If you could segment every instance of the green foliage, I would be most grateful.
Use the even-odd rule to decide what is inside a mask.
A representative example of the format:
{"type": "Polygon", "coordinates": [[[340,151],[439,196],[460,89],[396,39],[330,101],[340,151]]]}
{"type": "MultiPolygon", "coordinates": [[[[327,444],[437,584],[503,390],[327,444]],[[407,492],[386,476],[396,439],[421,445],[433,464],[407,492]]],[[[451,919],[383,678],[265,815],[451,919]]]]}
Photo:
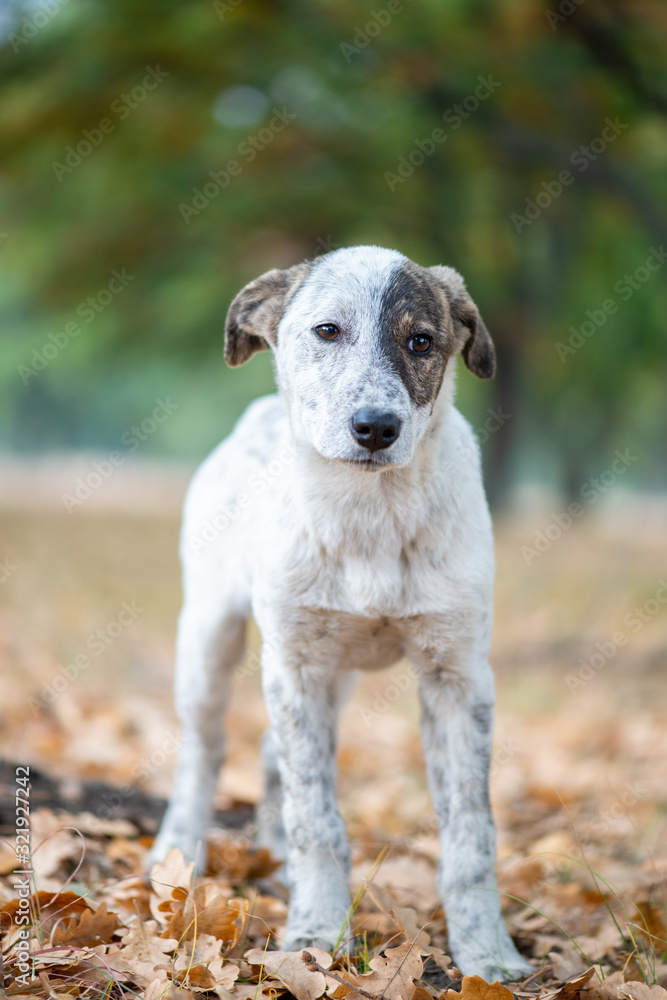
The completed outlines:
{"type": "Polygon", "coordinates": [[[556,470],[570,488],[607,462],[616,447],[632,445],[643,455],[633,475],[656,486],[651,457],[665,431],[664,359],[665,270],[656,270],[625,299],[615,287],[666,241],[667,92],[659,1],[541,5],[520,0],[408,0],[360,6],[350,0],[219,0],[184,4],[173,0],[66,0],[28,40],[34,7],[17,12],[0,54],[0,223],[3,269],[0,290],[6,335],[1,351],[5,444],[24,447],[107,446],[164,393],[182,401],[180,414],[148,447],[170,453],[201,454],[232,422],[248,398],[270,387],[269,359],[257,358],[247,368],[229,373],[222,362],[221,339],[226,307],[240,285],[271,266],[285,266],[334,246],[364,242],[395,247],[425,264],[447,262],[462,270],[499,346],[500,378],[484,387],[461,375],[463,409],[481,426],[487,407],[501,406],[512,415],[488,447],[495,479],[506,469],[556,470]],[[25,385],[16,369],[68,323],[79,320],[81,332],[25,385]],[[82,322],[76,308],[107,286],[114,269],[134,277],[90,322],[82,322]],[[562,360],[558,348],[611,298],[619,308],[562,360]],[[79,163],[66,149],[85,141],[84,130],[101,139],[79,163]],[[606,132],[605,151],[582,151],[606,132]],[[553,197],[564,170],[573,178],[553,197]]]}

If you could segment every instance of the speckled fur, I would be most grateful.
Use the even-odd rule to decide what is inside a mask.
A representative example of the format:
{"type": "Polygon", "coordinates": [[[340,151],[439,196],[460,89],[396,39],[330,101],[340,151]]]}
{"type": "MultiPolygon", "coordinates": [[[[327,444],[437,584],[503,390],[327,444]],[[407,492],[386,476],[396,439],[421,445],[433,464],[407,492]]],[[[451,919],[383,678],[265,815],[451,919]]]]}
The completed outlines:
{"type": "Polygon", "coordinates": [[[184,736],[172,800],[152,854],[159,859],[174,845],[199,860],[223,749],[221,720],[232,670],[242,657],[246,619],[253,613],[264,639],[261,673],[272,730],[263,747],[267,766],[267,799],[259,812],[260,838],[286,856],[291,895],[285,947],[336,942],[349,909],[350,848],[335,797],[337,709],[352,671],[382,669],[407,656],[419,679],[425,759],[441,833],[442,857],[439,886],[447,914],[452,954],[462,971],[490,978],[522,974],[527,968],[503,926],[494,872],[495,834],[487,795],[494,694],[487,658],[492,622],[493,553],[491,524],[483,490],[477,444],[470,427],[453,406],[455,354],[462,350],[468,367],[482,377],[493,375],[494,355],[490,337],[458,274],[449,268],[421,268],[394,251],[356,246],[256,280],[235,298],[228,317],[226,357],[235,365],[266,345],[274,349],[279,395],[257,400],[195,476],[186,501],[182,539],[185,600],[179,625],[176,692],[184,736]],[[389,447],[370,456],[352,437],[347,423],[357,409],[370,406],[396,412],[402,421],[400,437],[389,447]],[[432,353],[423,359],[407,353],[406,341],[421,330],[435,338],[432,353]],[[342,332],[337,342],[322,341],[313,327],[335,322],[342,332]]]}

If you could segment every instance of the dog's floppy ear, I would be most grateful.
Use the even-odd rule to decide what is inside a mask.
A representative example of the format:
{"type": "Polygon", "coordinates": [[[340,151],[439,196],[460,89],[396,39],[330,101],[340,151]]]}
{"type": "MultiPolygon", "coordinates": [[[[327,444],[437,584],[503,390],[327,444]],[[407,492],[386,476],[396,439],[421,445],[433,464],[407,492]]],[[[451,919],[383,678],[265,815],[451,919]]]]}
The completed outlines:
{"type": "Polygon", "coordinates": [[[225,323],[225,359],[232,368],[247,362],[257,351],[276,346],[278,326],[288,301],[304,280],[311,266],[307,262],[285,270],[274,269],[267,272],[245,286],[236,296],[230,306],[225,323]]]}
{"type": "Polygon", "coordinates": [[[428,269],[438,283],[446,292],[455,329],[462,337],[461,352],[467,367],[480,378],[487,379],[494,377],[496,367],[496,356],[493,342],[476,306],[470,297],[460,274],[452,268],[438,265],[428,269]]]}

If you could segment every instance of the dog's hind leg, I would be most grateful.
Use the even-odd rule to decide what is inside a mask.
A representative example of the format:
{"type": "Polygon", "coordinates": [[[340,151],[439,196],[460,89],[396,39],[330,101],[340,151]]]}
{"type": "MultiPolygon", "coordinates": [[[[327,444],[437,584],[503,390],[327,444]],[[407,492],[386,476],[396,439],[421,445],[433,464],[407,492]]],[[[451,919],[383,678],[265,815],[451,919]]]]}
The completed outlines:
{"type": "Polygon", "coordinates": [[[176,706],[182,729],[179,755],[170,803],[150,856],[150,862],[162,860],[171,847],[179,847],[187,858],[196,860],[199,870],[205,866],[205,834],[211,818],[213,799],[224,752],[223,712],[228,700],[232,672],[243,656],[245,644],[246,618],[232,602],[227,602],[218,594],[204,594],[199,590],[196,601],[187,599],[179,620],[175,690],[176,706]]]}
{"type": "Polygon", "coordinates": [[[282,814],[282,788],[277,759],[277,748],[270,728],[265,732],[262,742],[262,758],[265,784],[264,795],[257,808],[257,841],[260,846],[269,848],[277,860],[285,861],[287,857],[287,839],[282,814]]]}

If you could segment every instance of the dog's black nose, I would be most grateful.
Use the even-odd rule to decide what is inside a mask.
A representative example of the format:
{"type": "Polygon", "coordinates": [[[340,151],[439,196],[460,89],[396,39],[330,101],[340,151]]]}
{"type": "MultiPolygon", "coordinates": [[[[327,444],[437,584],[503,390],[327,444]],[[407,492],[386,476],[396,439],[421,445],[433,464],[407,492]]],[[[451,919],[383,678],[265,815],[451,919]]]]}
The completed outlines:
{"type": "Polygon", "coordinates": [[[350,429],[353,436],[360,445],[372,452],[389,447],[399,437],[401,422],[396,414],[365,408],[354,414],[350,421],[350,429]]]}

